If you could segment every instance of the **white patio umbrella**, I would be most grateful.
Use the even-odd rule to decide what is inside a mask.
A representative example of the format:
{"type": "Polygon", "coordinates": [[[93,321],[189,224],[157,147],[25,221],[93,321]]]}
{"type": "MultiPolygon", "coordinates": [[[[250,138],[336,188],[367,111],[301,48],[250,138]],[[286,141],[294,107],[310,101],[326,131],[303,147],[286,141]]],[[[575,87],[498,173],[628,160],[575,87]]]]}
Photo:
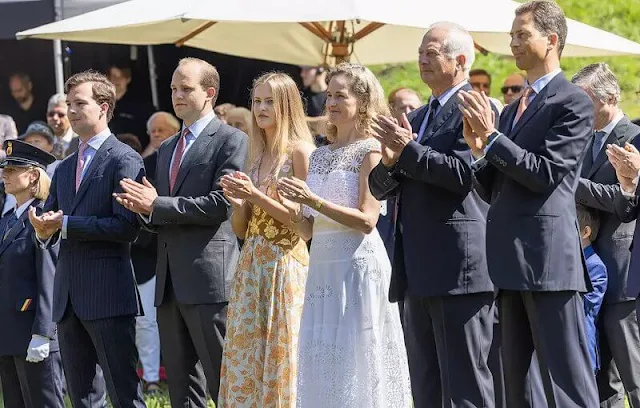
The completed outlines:
{"type": "MultiPolygon", "coordinates": [[[[327,0],[317,3],[300,0],[133,0],[18,33],[17,38],[35,38],[102,43],[131,44],[168,44],[185,45],[232,55],[302,65],[317,65],[347,59],[365,64],[394,63],[416,60],[418,46],[426,28],[436,21],[454,21],[470,31],[479,49],[509,55],[509,33],[515,10],[519,3],[506,0],[368,0],[327,0]]],[[[577,56],[640,55],[640,44],[575,21],[569,21],[569,35],[563,56],[577,56]]]]}

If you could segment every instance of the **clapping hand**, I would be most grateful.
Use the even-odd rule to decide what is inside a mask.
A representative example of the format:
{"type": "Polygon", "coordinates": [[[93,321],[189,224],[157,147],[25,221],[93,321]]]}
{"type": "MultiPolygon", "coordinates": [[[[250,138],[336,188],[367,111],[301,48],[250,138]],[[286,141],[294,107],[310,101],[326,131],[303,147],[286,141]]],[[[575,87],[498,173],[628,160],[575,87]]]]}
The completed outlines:
{"type": "Polygon", "coordinates": [[[640,169],[640,152],[632,145],[627,143],[623,148],[617,145],[608,145],[606,152],[608,158],[614,168],[617,177],[623,190],[627,192],[634,192],[637,186],[637,179],[640,169]]]}
{"type": "Polygon", "coordinates": [[[405,146],[411,141],[417,139],[417,134],[413,133],[411,126],[405,113],[402,117],[400,125],[395,118],[389,118],[379,114],[375,119],[372,128],[372,136],[382,144],[382,162],[385,167],[392,167],[397,161],[405,146]]]}
{"type": "MultiPolygon", "coordinates": [[[[495,113],[492,108],[491,102],[486,94],[473,91],[468,91],[460,90],[458,93],[459,104],[458,106],[464,117],[474,133],[478,136],[485,145],[489,135],[495,132],[495,113]]],[[[477,146],[474,140],[470,147],[477,150],[477,146]]]]}
{"type": "Polygon", "coordinates": [[[144,215],[149,215],[152,210],[154,201],[158,196],[156,189],[144,176],[141,184],[131,179],[127,178],[121,180],[120,185],[124,191],[123,193],[112,193],[117,202],[132,212],[144,215]]]}
{"type": "Polygon", "coordinates": [[[468,119],[463,115],[463,135],[464,139],[469,146],[471,151],[472,155],[476,158],[482,157],[484,153],[484,149],[485,145],[481,138],[474,132],[468,119]]]}
{"type": "Polygon", "coordinates": [[[62,228],[63,218],[63,211],[58,211],[54,212],[50,211],[37,216],[35,207],[29,207],[29,219],[36,233],[36,235],[39,239],[44,240],[48,239],[62,228]]]}
{"type": "Polygon", "coordinates": [[[238,208],[244,205],[245,201],[250,201],[257,195],[257,189],[254,185],[250,177],[244,173],[236,170],[234,173],[225,175],[221,178],[220,184],[223,189],[223,192],[225,196],[230,202],[234,208],[238,208]]]}
{"type": "Polygon", "coordinates": [[[317,197],[309,188],[305,181],[295,177],[287,178],[282,178],[278,180],[278,191],[280,195],[286,199],[299,204],[311,205],[315,202],[317,197]]]}

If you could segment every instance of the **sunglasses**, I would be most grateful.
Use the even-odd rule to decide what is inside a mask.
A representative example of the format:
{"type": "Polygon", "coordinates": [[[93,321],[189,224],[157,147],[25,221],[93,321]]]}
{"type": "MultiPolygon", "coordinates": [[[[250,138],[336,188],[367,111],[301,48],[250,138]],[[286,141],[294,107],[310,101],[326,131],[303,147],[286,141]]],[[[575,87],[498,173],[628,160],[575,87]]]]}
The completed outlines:
{"type": "Polygon", "coordinates": [[[522,91],[524,87],[515,85],[516,86],[507,86],[501,87],[501,90],[502,94],[506,94],[510,89],[512,92],[513,93],[518,93],[522,91]]]}

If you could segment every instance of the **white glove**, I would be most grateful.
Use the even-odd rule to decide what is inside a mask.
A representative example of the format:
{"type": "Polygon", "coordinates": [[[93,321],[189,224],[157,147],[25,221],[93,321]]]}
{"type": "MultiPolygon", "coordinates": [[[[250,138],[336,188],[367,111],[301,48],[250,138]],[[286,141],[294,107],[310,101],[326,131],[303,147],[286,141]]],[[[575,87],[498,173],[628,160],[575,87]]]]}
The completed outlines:
{"type": "Polygon", "coordinates": [[[50,339],[36,334],[33,334],[27,350],[27,354],[26,361],[28,362],[37,363],[42,361],[48,357],[50,352],[50,339]]]}

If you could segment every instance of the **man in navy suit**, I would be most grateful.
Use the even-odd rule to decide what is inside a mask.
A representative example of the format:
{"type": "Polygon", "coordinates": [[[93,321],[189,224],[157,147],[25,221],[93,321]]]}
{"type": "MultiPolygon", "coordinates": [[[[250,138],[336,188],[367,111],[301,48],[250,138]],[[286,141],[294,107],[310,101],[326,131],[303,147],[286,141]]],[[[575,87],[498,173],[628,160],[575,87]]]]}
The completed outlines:
{"type": "Polygon", "coordinates": [[[593,242],[593,248],[605,264],[608,276],[608,285],[598,320],[598,327],[601,368],[596,376],[601,405],[610,408],[623,408],[625,403],[625,389],[629,405],[633,408],[640,407],[640,333],[636,317],[635,302],[638,293],[627,293],[631,243],[636,222],[626,216],[620,217],[615,210],[615,197],[620,194],[620,188],[614,168],[607,159],[605,145],[610,144],[622,146],[635,140],[640,134],[640,127],[632,123],[619,107],[620,89],[615,75],[605,63],[594,63],[583,68],[572,77],[572,82],[581,87],[592,99],[594,106],[594,137],[585,156],[581,177],[576,192],[576,201],[597,212],[600,220],[600,230],[593,242]]]}
{"type": "Polygon", "coordinates": [[[115,88],[104,75],[90,71],[73,75],[65,84],[70,119],[73,129],[80,137],[79,150],[64,160],[59,166],[52,181],[50,195],[45,206],[46,212],[38,217],[33,211],[30,216],[38,240],[47,244],[60,241],[60,248],[54,286],[53,320],[57,322],[60,346],[70,399],[74,406],[103,406],[105,384],[113,407],[145,407],[136,370],[138,355],[135,344],[135,318],[139,311],[139,303],[130,255],[130,243],[135,240],[139,229],[135,214],[118,204],[111,194],[120,191],[119,183],[122,178],[141,180],[144,172],[142,158],[125,144],[118,141],[106,125],[112,116],[115,100],[115,88]],[[104,374],[102,379],[99,366],[104,374]]]}
{"type": "Polygon", "coordinates": [[[550,1],[533,1],[520,6],[516,11],[511,33],[511,48],[518,68],[526,70],[529,83],[522,97],[504,109],[497,131],[487,95],[474,92],[460,92],[461,108],[464,115],[464,136],[478,161],[473,164],[477,187],[491,204],[487,217],[486,251],[491,279],[499,290],[498,303],[503,343],[503,355],[507,406],[597,407],[599,402],[586,339],[582,295],[590,286],[583,256],[576,217],[575,198],[583,157],[592,134],[593,120],[593,105],[586,93],[566,80],[560,69],[560,59],[567,32],[566,20],[560,6],[550,1]],[[532,401],[528,394],[533,380],[541,380],[547,401],[532,401]],[[539,370],[530,368],[534,349],[539,363],[539,370]]]}
{"type": "Polygon", "coordinates": [[[369,178],[371,193],[380,200],[397,197],[398,205],[390,296],[393,301],[404,300],[404,327],[415,407],[468,406],[494,407],[494,385],[487,361],[493,335],[494,287],[489,277],[485,255],[485,219],[488,206],[474,190],[470,151],[462,135],[462,116],[458,108],[457,93],[471,88],[466,78],[474,59],[473,39],[465,29],[453,23],[440,23],[431,27],[425,35],[419,49],[419,62],[422,79],[433,92],[428,104],[418,109],[399,125],[390,118],[379,117],[374,135],[383,145],[382,161],[372,171],[369,178]]]}

